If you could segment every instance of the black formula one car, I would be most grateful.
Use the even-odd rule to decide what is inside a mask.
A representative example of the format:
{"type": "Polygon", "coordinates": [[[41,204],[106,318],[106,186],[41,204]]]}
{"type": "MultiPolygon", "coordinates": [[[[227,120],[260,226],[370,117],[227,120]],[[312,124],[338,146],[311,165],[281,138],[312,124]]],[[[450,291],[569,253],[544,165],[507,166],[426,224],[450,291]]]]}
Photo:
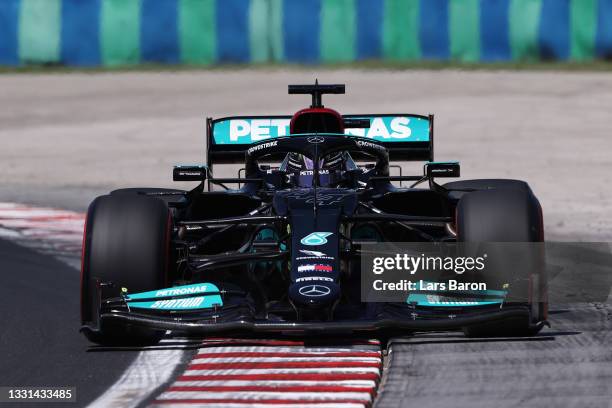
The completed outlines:
{"type": "Polygon", "coordinates": [[[153,343],[169,330],[174,334],[200,336],[226,334],[321,335],[389,333],[431,330],[462,330],[469,335],[528,335],[537,333],[547,319],[546,280],[541,268],[527,272],[509,267],[495,289],[442,291],[437,288],[413,288],[402,301],[364,302],[362,258],[375,243],[451,243],[510,242],[536,243],[544,241],[541,205],[525,182],[515,180],[481,179],[438,184],[435,178],[459,176],[459,162],[433,162],[433,117],[410,114],[343,115],[322,105],[323,93],[344,93],[344,85],[316,85],[289,85],[289,93],[312,95],[312,105],[290,116],[234,117],[207,120],[207,165],[174,167],[173,180],[198,182],[192,191],[149,188],[120,189],[95,199],[89,207],[85,228],[81,276],[82,330],[91,341],[102,344],[153,343]],[[423,174],[390,176],[390,169],[405,161],[425,161],[423,174]],[[215,178],[212,173],[217,165],[245,163],[237,178],[215,178]],[[507,297],[508,291],[519,286],[525,297],[513,301],[507,297]]]}

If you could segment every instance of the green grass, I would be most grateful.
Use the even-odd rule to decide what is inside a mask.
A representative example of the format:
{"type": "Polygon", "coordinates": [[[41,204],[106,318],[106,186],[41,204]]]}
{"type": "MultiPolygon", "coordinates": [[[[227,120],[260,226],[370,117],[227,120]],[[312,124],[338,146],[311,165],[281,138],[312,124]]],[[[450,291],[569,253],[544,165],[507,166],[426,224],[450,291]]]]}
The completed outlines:
{"type": "Polygon", "coordinates": [[[522,71],[549,71],[572,72],[607,72],[612,71],[612,61],[572,62],[519,62],[483,63],[436,62],[432,61],[401,62],[361,61],[363,62],[313,65],[291,64],[276,64],[272,63],[260,64],[233,64],[197,65],[179,65],[145,64],[110,67],[70,67],[58,65],[27,65],[16,67],[10,67],[0,66],[0,74],[74,73],[72,72],[88,73],[137,72],[182,72],[205,71],[244,70],[269,70],[280,69],[289,70],[312,69],[330,70],[339,69],[370,70],[392,70],[396,71],[411,70],[454,70],[477,71],[497,71],[501,70],[522,71]]]}

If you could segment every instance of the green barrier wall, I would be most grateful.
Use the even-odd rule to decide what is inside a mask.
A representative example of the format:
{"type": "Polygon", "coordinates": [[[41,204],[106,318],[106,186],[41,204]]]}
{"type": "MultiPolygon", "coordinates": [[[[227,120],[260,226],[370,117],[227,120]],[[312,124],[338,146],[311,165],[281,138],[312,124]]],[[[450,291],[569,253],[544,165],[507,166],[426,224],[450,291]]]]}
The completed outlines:
{"type": "Polygon", "coordinates": [[[80,66],[109,66],[145,63],[192,64],[237,63],[331,63],[370,60],[404,61],[431,60],[474,62],[557,60],[592,60],[612,57],[612,0],[135,0],[0,0],[0,65],[57,64],[80,66]]]}

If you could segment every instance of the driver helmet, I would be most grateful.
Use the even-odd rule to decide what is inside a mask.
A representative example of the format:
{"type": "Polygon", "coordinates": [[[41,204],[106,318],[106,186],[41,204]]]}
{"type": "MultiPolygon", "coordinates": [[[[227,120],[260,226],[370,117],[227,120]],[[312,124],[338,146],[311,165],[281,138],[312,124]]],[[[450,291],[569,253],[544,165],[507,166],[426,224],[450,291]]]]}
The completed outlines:
{"type": "MultiPolygon", "coordinates": [[[[298,186],[303,187],[308,187],[312,186],[314,176],[313,172],[314,168],[314,163],[312,159],[298,153],[288,153],[286,160],[286,167],[288,172],[294,172],[298,186]]],[[[319,177],[320,185],[323,186],[329,185],[331,174],[336,170],[340,170],[344,162],[344,152],[339,151],[326,156],[319,161],[319,177]]]]}

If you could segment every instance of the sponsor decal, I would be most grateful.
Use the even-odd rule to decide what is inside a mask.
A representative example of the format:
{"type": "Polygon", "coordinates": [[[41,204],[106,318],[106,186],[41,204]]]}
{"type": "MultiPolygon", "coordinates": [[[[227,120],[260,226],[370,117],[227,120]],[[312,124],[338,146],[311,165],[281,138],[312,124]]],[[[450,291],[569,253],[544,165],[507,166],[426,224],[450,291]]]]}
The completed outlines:
{"type": "Polygon", "coordinates": [[[144,292],[136,293],[127,295],[126,299],[130,308],[165,310],[174,310],[197,309],[211,308],[217,305],[222,306],[223,302],[219,293],[217,286],[211,283],[200,283],[144,292]],[[195,296],[175,299],[169,299],[155,300],[155,298],[160,298],[178,296],[184,296],[193,295],[195,296]]]}
{"type": "Polygon", "coordinates": [[[169,299],[153,301],[133,301],[128,300],[128,306],[131,308],[145,309],[160,310],[182,310],[205,309],[223,305],[220,295],[209,295],[207,296],[203,296],[174,299],[169,299]]]}
{"type": "Polygon", "coordinates": [[[335,259],[332,257],[327,256],[323,257],[296,257],[295,259],[299,261],[321,261],[325,260],[329,261],[333,261],[335,259]]]}
{"type": "MultiPolygon", "coordinates": [[[[273,137],[285,136],[289,134],[289,129],[290,119],[233,119],[229,121],[229,138],[230,142],[246,143],[250,143],[267,139],[273,137]]],[[[221,123],[215,124],[215,137],[217,129],[221,123]]]]}
{"type": "Polygon", "coordinates": [[[316,144],[324,142],[325,139],[323,137],[319,136],[315,136],[307,138],[307,141],[312,144],[316,144]]]}
{"type": "MultiPolygon", "coordinates": [[[[342,202],[342,201],[346,195],[338,194],[318,194],[316,198],[317,204],[323,206],[329,206],[338,203],[342,202]]],[[[315,200],[314,195],[307,199],[306,198],[306,203],[314,203],[315,200]]]]}
{"type": "Polygon", "coordinates": [[[193,294],[214,293],[218,293],[218,289],[214,284],[208,283],[197,283],[199,284],[194,284],[174,287],[138,293],[131,293],[127,295],[127,300],[135,300],[149,298],[163,297],[187,295],[193,294]]]}
{"type": "Polygon", "coordinates": [[[204,301],[204,297],[196,297],[194,298],[176,299],[156,301],[151,305],[151,309],[164,309],[187,308],[196,308],[200,306],[204,301]]]}
{"type": "Polygon", "coordinates": [[[356,144],[361,147],[369,148],[379,150],[385,150],[385,148],[375,143],[364,141],[357,141],[357,143],[356,144]]]}
{"type": "Polygon", "coordinates": [[[295,280],[296,283],[310,281],[322,281],[333,282],[334,280],[333,278],[317,276],[312,276],[308,277],[298,278],[295,280]]]}
{"type": "Polygon", "coordinates": [[[327,237],[334,233],[328,232],[314,232],[301,239],[301,244],[309,246],[314,246],[323,245],[327,243],[327,237]]]}
{"type": "Polygon", "coordinates": [[[418,306],[470,306],[477,306],[497,304],[503,303],[504,299],[479,300],[475,299],[471,300],[461,299],[445,296],[410,293],[405,302],[411,304],[415,304],[418,306]]]}
{"type": "MultiPolygon", "coordinates": [[[[298,173],[302,176],[310,176],[314,175],[314,170],[302,170],[298,173]]],[[[328,169],[320,169],[319,172],[320,176],[321,175],[329,174],[330,173],[328,169]]]]}
{"type": "Polygon", "coordinates": [[[301,249],[298,251],[305,255],[307,255],[311,257],[325,257],[327,256],[324,252],[311,250],[303,250],[301,249]]]}
{"type": "Polygon", "coordinates": [[[279,141],[272,141],[270,142],[262,143],[262,144],[255,146],[252,147],[247,150],[247,154],[251,155],[253,153],[257,151],[262,150],[268,148],[277,146],[278,142],[279,141]]]}
{"type": "Polygon", "coordinates": [[[317,272],[333,272],[333,270],[332,266],[326,265],[314,264],[316,265],[302,265],[298,266],[298,272],[308,272],[312,271],[317,272]]]}
{"type": "MultiPolygon", "coordinates": [[[[211,290],[207,284],[203,284],[199,285],[194,285],[181,287],[171,288],[159,290],[156,292],[155,297],[159,297],[174,296],[190,294],[196,294],[206,292],[211,290]]],[[[213,291],[218,291],[215,287],[213,291]]]]}
{"type": "Polygon", "coordinates": [[[415,136],[413,138],[413,127],[419,120],[429,122],[425,119],[404,117],[400,116],[401,117],[378,117],[370,118],[370,127],[366,129],[362,128],[352,129],[348,129],[345,133],[357,136],[367,137],[372,139],[383,140],[392,139],[417,141],[415,136]]]}
{"type": "Polygon", "coordinates": [[[327,255],[326,253],[320,251],[308,250],[300,249],[299,252],[307,256],[296,257],[295,259],[298,260],[323,261],[326,260],[334,260],[335,258],[327,255]]]}
{"type": "MultiPolygon", "coordinates": [[[[216,144],[249,144],[260,141],[289,135],[290,118],[237,118],[223,120],[216,122],[213,129],[213,137],[216,144]]],[[[425,118],[405,116],[363,116],[355,119],[370,119],[370,127],[366,129],[360,128],[350,128],[345,130],[345,134],[364,137],[385,142],[424,142],[430,141],[429,128],[429,120],[425,118]]]]}
{"type": "MultiPolygon", "coordinates": [[[[323,206],[327,206],[342,202],[344,198],[350,195],[344,192],[322,192],[317,194],[316,201],[318,205],[323,206]]],[[[304,202],[308,204],[313,204],[315,201],[315,196],[312,192],[312,190],[302,190],[298,191],[294,191],[290,193],[284,195],[284,197],[295,200],[299,200],[304,202]]]]}
{"type": "Polygon", "coordinates": [[[304,296],[311,297],[319,297],[328,295],[332,291],[329,287],[321,285],[308,285],[300,288],[299,293],[304,296]]]}

